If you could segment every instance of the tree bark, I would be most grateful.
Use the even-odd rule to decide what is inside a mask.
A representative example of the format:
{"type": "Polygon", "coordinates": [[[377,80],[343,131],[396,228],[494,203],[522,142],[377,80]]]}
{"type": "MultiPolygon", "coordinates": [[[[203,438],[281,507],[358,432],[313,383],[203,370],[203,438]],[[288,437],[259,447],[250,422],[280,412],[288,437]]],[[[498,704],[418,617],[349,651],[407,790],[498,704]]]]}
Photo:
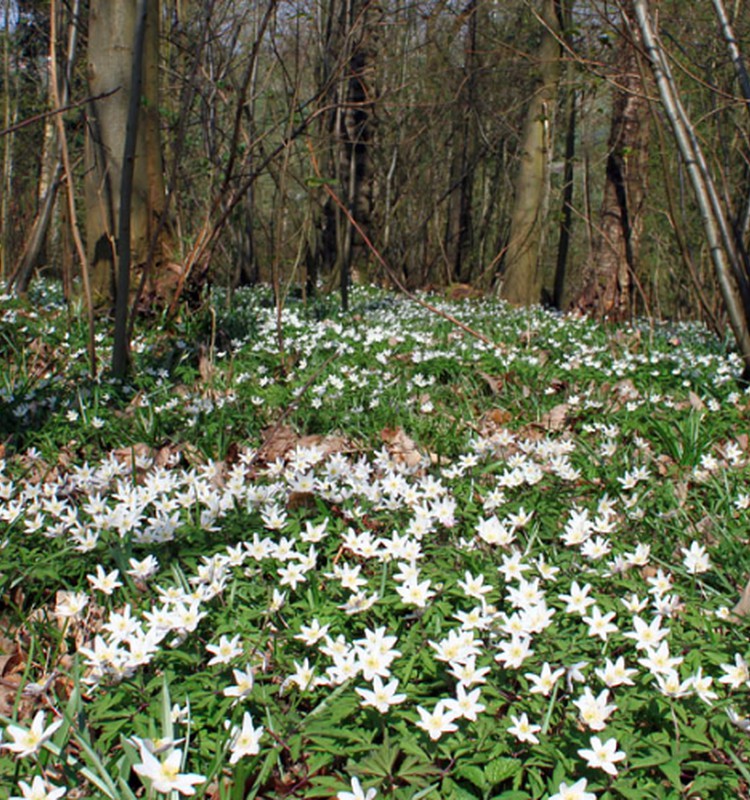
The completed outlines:
{"type": "MultiPolygon", "coordinates": [[[[136,4],[93,0],[89,12],[88,82],[93,97],[116,89],[112,95],[91,103],[88,109],[86,183],[86,221],[88,256],[92,272],[92,287],[96,305],[110,307],[114,298],[114,279],[117,260],[120,205],[128,111],[132,88],[133,47],[136,25],[136,4]]],[[[133,167],[132,206],[130,216],[130,241],[133,270],[143,269],[147,257],[150,240],[165,204],[165,198],[158,103],[158,84],[159,0],[148,0],[143,61],[143,86],[133,167]]]]}
{"type": "Polygon", "coordinates": [[[459,112],[455,131],[452,140],[454,144],[450,175],[450,195],[448,201],[448,214],[445,247],[448,271],[451,280],[459,282],[470,282],[471,264],[468,259],[472,238],[472,200],[474,185],[477,139],[476,105],[478,57],[477,39],[479,12],[477,0],[470,0],[464,12],[467,16],[463,78],[457,101],[459,112]]]}
{"type": "Polygon", "coordinates": [[[573,304],[575,308],[585,313],[594,313],[599,319],[624,320],[630,316],[634,283],[642,230],[642,209],[647,190],[648,174],[649,106],[643,84],[639,55],[642,45],[641,35],[635,22],[632,0],[623,3],[610,132],[603,197],[591,255],[584,271],[582,291],[573,304]]]}
{"type": "Polygon", "coordinates": [[[5,0],[3,7],[4,24],[3,69],[3,128],[8,132],[3,138],[2,184],[0,188],[0,280],[4,284],[10,269],[9,247],[11,241],[9,225],[14,163],[14,133],[10,131],[18,116],[17,97],[17,70],[11,71],[11,7],[10,0],[5,0]]]}
{"type": "Polygon", "coordinates": [[[542,30],[538,59],[539,77],[527,111],[521,142],[520,164],[515,186],[515,196],[508,245],[498,287],[500,297],[515,305],[528,305],[540,302],[542,281],[539,261],[543,243],[544,225],[549,188],[551,133],[561,69],[560,23],[557,0],[542,0],[540,19],[542,30]]]}

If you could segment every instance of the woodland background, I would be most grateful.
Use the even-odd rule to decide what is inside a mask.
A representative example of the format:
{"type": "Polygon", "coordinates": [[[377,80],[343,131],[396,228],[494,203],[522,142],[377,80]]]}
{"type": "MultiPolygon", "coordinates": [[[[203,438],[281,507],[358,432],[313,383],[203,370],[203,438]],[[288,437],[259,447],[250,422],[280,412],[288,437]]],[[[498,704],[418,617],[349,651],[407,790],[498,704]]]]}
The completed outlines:
{"type": "Polygon", "coordinates": [[[120,370],[127,361],[128,324],[138,312],[177,307],[212,283],[228,287],[269,281],[279,297],[291,289],[307,296],[338,287],[345,308],[352,279],[411,289],[450,287],[452,293],[492,291],[515,305],[544,304],[617,320],[640,315],[701,319],[723,337],[729,324],[749,365],[750,87],[743,55],[749,49],[750,15],[746,2],[663,0],[467,0],[319,0],[137,0],[0,0],[2,55],[0,139],[0,279],[9,291],[24,293],[36,274],[61,278],[67,296],[85,295],[91,317],[114,310],[120,333],[120,370]]]}

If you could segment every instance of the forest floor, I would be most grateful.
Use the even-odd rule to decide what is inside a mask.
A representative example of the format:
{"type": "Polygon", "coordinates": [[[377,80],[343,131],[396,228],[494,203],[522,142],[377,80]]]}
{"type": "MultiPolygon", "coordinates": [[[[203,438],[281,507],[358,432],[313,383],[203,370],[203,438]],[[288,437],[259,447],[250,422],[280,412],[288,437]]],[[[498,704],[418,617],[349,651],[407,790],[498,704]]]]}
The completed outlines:
{"type": "MultiPolygon", "coordinates": [[[[516,311],[493,300],[428,299],[443,314],[368,288],[355,289],[348,314],[327,298],[277,310],[267,289],[236,292],[231,306],[216,296],[212,309],[163,329],[139,332],[133,344],[134,376],[127,386],[89,377],[84,323],[41,286],[30,304],[0,297],[0,598],[0,798],[157,797],[454,800],[750,798],[750,683],[746,585],[750,576],[750,393],[736,382],[740,361],[698,325],[647,323],[610,327],[537,309],[516,311]]],[[[101,359],[110,351],[104,327],[96,341],[101,359]]]]}

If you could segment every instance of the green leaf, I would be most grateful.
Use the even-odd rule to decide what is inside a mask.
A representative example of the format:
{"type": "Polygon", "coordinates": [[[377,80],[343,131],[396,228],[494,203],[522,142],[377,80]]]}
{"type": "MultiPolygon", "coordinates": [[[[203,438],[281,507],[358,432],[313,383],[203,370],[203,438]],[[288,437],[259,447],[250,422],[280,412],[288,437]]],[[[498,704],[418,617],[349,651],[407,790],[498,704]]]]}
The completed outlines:
{"type": "Polygon", "coordinates": [[[501,757],[495,759],[487,764],[484,769],[484,774],[489,785],[494,786],[515,775],[518,770],[522,768],[522,762],[515,758],[501,757]]]}
{"type": "Polygon", "coordinates": [[[682,789],[682,783],[681,779],[682,767],[680,762],[673,759],[666,763],[660,764],[659,768],[670,781],[675,788],[682,789]]]}
{"type": "Polygon", "coordinates": [[[396,776],[410,784],[417,783],[423,783],[423,778],[430,777],[440,774],[441,770],[435,767],[431,762],[427,762],[412,755],[407,755],[397,770],[396,776]]]}
{"type": "Polygon", "coordinates": [[[319,176],[309,176],[305,178],[305,185],[309,188],[317,188],[323,186],[336,186],[337,184],[336,180],[334,179],[318,177],[319,176]]]}
{"type": "Polygon", "coordinates": [[[446,800],[478,800],[476,795],[460,786],[451,779],[446,777],[443,782],[441,794],[446,800]]]}
{"type": "Polygon", "coordinates": [[[469,781],[475,786],[483,790],[488,789],[488,782],[482,769],[474,765],[468,764],[457,766],[454,774],[469,781]]]}
{"type": "Polygon", "coordinates": [[[662,750],[653,750],[651,754],[643,757],[631,760],[630,765],[631,769],[644,769],[665,764],[671,759],[671,754],[662,750]]]}

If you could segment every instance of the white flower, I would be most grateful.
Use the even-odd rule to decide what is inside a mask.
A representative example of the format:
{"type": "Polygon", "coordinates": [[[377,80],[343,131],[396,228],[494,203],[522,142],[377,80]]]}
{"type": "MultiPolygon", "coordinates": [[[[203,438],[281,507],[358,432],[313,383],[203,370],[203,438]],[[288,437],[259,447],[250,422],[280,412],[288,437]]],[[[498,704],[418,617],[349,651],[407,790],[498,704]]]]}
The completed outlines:
{"type": "Polygon", "coordinates": [[[499,651],[495,658],[496,661],[503,664],[506,668],[513,669],[519,668],[528,657],[534,653],[531,649],[531,639],[527,636],[519,636],[513,635],[510,642],[502,640],[499,644],[499,651]]]}
{"type": "Polygon", "coordinates": [[[372,706],[381,713],[386,713],[391,705],[395,705],[402,702],[406,699],[407,695],[396,693],[399,683],[397,679],[391,680],[388,684],[384,685],[380,676],[375,675],[372,686],[372,690],[357,688],[355,690],[363,699],[362,706],[372,706]]]}
{"type": "Polygon", "coordinates": [[[240,730],[235,730],[235,734],[230,749],[231,755],[230,760],[230,764],[236,764],[240,758],[250,755],[257,755],[260,751],[259,741],[264,731],[264,726],[254,727],[252,718],[249,712],[244,712],[242,727],[240,730]]]}
{"type": "Polygon", "coordinates": [[[88,603],[89,599],[87,595],[83,592],[70,592],[61,590],[57,594],[55,611],[55,615],[62,618],[71,618],[79,616],[88,603]]]}
{"type": "Polygon", "coordinates": [[[13,738],[14,742],[3,742],[1,746],[6,748],[17,754],[21,758],[37,753],[42,746],[62,724],[63,720],[58,720],[52,723],[45,729],[44,725],[46,713],[41,709],[35,714],[30,730],[14,724],[9,724],[5,731],[13,738]]]}
{"type": "Polygon", "coordinates": [[[591,585],[587,583],[582,587],[575,581],[573,581],[570,590],[570,594],[560,594],[559,599],[566,602],[566,607],[565,609],[567,613],[576,613],[581,615],[585,614],[588,607],[595,604],[594,598],[589,597],[588,594],[591,590],[591,585]]]}
{"type": "Polygon", "coordinates": [[[676,670],[670,670],[663,674],[656,674],[656,680],[660,691],[666,696],[675,698],[679,698],[689,696],[692,692],[692,678],[681,681],[679,675],[676,670]]]}
{"type": "Polygon", "coordinates": [[[595,669],[595,673],[599,679],[609,687],[612,688],[619,685],[635,685],[630,676],[638,673],[636,669],[626,667],[624,657],[620,656],[615,663],[611,659],[607,658],[604,667],[595,669]]]}
{"type": "Polygon", "coordinates": [[[395,588],[405,605],[413,605],[419,607],[425,607],[428,600],[434,596],[435,592],[430,589],[431,581],[427,580],[419,582],[415,579],[406,582],[402,585],[395,588]]]}
{"type": "Polygon", "coordinates": [[[597,636],[606,642],[610,634],[618,631],[618,627],[612,621],[616,615],[614,611],[603,615],[598,606],[594,605],[591,610],[591,614],[582,618],[585,623],[589,626],[588,631],[589,636],[597,636]]]}
{"type": "Polygon", "coordinates": [[[601,769],[613,776],[617,775],[617,770],[615,763],[624,759],[627,755],[622,751],[617,751],[617,742],[615,738],[611,738],[603,743],[597,735],[590,738],[590,749],[582,749],[578,750],[578,754],[585,759],[590,767],[601,769]]]}
{"type": "Polygon", "coordinates": [[[220,637],[220,641],[218,645],[210,644],[205,647],[207,651],[214,655],[208,662],[208,666],[220,664],[227,664],[234,658],[242,654],[243,650],[240,640],[240,635],[238,634],[230,640],[227,636],[223,635],[220,637]]]}
{"type": "Polygon", "coordinates": [[[540,676],[534,673],[525,673],[525,677],[534,685],[530,689],[530,693],[538,693],[545,697],[549,695],[559,678],[563,676],[565,672],[564,668],[559,668],[553,672],[548,662],[544,662],[540,676]]]}
{"type": "Polygon", "coordinates": [[[692,677],[692,683],[693,689],[700,699],[708,705],[712,705],[711,701],[718,698],[717,693],[711,690],[713,678],[709,676],[703,676],[702,671],[702,667],[699,667],[697,671],[692,677]]]}
{"type": "Polygon", "coordinates": [[[91,583],[93,589],[100,591],[107,595],[112,595],[115,589],[123,585],[119,578],[119,571],[116,569],[106,574],[104,568],[99,564],[96,568],[96,574],[87,576],[88,581],[91,583]]]}
{"type": "Polygon", "coordinates": [[[527,714],[525,712],[519,717],[512,715],[510,718],[513,724],[507,730],[520,741],[525,742],[529,742],[533,744],[538,744],[539,740],[535,733],[541,732],[541,726],[529,722],[527,714]]]}
{"type": "Polygon", "coordinates": [[[746,684],[750,679],[750,672],[747,661],[738,653],[735,656],[735,664],[720,664],[725,673],[719,680],[720,683],[727,684],[733,689],[738,689],[742,684],[746,684]]]}
{"type": "Polygon", "coordinates": [[[654,675],[662,674],[666,674],[673,670],[682,663],[683,658],[680,656],[671,657],[667,642],[662,642],[658,648],[648,648],[646,657],[637,661],[654,675]]]}
{"type": "Polygon", "coordinates": [[[485,706],[479,702],[481,689],[477,688],[468,693],[463,685],[459,683],[456,690],[456,698],[449,698],[444,701],[448,710],[456,716],[456,718],[462,717],[471,721],[476,721],[478,714],[485,710],[485,706]]]}
{"type": "Polygon", "coordinates": [[[690,548],[681,548],[684,555],[683,563],[688,572],[692,574],[697,574],[705,572],[711,569],[710,559],[704,547],[696,541],[692,541],[690,548]]]}
{"type": "Polygon", "coordinates": [[[625,632],[623,636],[627,638],[633,638],[636,642],[636,648],[640,650],[643,649],[655,648],[661,641],[665,637],[669,635],[669,628],[661,629],[661,618],[657,617],[650,623],[646,623],[640,616],[636,615],[632,618],[634,630],[625,632]]]}
{"type": "Polygon", "coordinates": [[[247,665],[246,670],[233,669],[233,674],[236,684],[223,689],[223,693],[225,697],[234,697],[238,700],[246,698],[251,693],[254,683],[254,673],[251,666],[247,665]]]}
{"type": "Polygon", "coordinates": [[[566,782],[561,782],[558,788],[558,792],[550,796],[549,800],[596,800],[596,794],[586,791],[587,783],[587,779],[583,778],[574,784],[569,786],[566,782]]]}
{"type": "Polygon", "coordinates": [[[22,780],[18,782],[24,797],[12,796],[8,800],[57,800],[63,796],[67,790],[62,787],[56,787],[51,784],[46,784],[43,778],[37,775],[33,780],[31,786],[22,780]]]}
{"type": "Polygon", "coordinates": [[[458,729],[454,723],[455,715],[446,705],[445,701],[439,701],[431,713],[421,706],[417,706],[417,711],[420,716],[420,721],[415,724],[419,727],[426,731],[432,740],[437,740],[445,733],[451,733],[458,729]]]}
{"type": "Polygon", "coordinates": [[[135,764],[133,768],[140,776],[149,780],[153,790],[164,793],[175,791],[185,795],[195,795],[194,785],[202,783],[206,777],[202,775],[179,772],[182,761],[182,750],[174,750],[162,761],[156,758],[148,749],[145,742],[140,742],[141,763],[135,764]]]}
{"type": "Polygon", "coordinates": [[[377,794],[376,788],[371,788],[364,791],[357,776],[351,779],[351,792],[347,791],[341,791],[336,794],[337,800],[374,800],[377,794]]]}
{"type": "Polygon", "coordinates": [[[133,558],[129,559],[131,569],[126,572],[130,575],[138,580],[145,581],[151,578],[158,572],[159,566],[157,559],[152,554],[140,561],[133,558]]]}
{"type": "Polygon", "coordinates": [[[606,721],[610,715],[617,707],[613,704],[608,704],[609,694],[608,689],[604,689],[596,698],[587,685],[583,694],[572,703],[578,707],[581,721],[591,729],[596,731],[601,730],[606,726],[606,721]]]}

